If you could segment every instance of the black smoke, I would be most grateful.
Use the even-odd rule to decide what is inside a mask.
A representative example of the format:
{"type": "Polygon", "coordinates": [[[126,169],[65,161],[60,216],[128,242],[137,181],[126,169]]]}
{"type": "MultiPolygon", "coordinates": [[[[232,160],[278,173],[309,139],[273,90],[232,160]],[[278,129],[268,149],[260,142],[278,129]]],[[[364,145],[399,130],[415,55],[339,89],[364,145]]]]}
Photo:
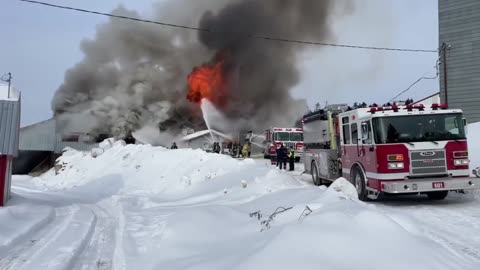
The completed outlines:
{"type": "MultiPolygon", "coordinates": [[[[252,38],[252,36],[278,37],[299,40],[329,41],[333,38],[329,25],[335,21],[333,16],[334,0],[299,1],[274,0],[246,0],[242,1],[205,1],[192,5],[191,1],[175,1],[163,6],[157,6],[152,19],[195,25],[210,32],[197,32],[115,19],[99,26],[95,39],[82,41],[81,47],[86,58],[66,73],[64,82],[56,93],[52,102],[52,110],[62,121],[64,129],[77,131],[87,129],[91,131],[108,132],[120,136],[148,125],[159,126],[161,130],[177,133],[184,127],[202,128],[204,123],[197,104],[186,101],[186,78],[194,67],[209,61],[219,51],[228,51],[229,72],[234,73],[227,92],[228,106],[221,109],[230,124],[222,124],[223,132],[232,131],[233,127],[255,130],[275,125],[292,126],[299,115],[306,111],[306,101],[293,99],[290,92],[300,79],[297,56],[306,47],[300,44],[252,38]]],[[[134,17],[142,17],[138,13],[119,7],[112,13],[134,17]]]]}

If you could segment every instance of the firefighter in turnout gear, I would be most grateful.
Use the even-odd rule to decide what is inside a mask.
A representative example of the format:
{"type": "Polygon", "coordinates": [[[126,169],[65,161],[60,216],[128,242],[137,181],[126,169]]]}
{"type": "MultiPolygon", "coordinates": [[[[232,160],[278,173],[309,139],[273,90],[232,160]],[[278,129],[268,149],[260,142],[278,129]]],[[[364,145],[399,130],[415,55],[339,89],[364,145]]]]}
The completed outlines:
{"type": "Polygon", "coordinates": [[[289,154],[288,152],[289,164],[289,171],[294,171],[295,156],[295,152],[293,148],[294,147],[290,147],[289,154]]]}

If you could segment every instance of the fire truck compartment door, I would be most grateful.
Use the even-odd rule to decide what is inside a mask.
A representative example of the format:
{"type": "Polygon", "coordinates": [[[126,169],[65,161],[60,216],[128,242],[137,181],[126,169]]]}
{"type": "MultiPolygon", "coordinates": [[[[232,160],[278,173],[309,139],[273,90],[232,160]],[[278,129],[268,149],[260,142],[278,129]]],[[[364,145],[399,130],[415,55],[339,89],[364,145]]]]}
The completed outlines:
{"type": "Polygon", "coordinates": [[[327,152],[320,152],[319,155],[318,164],[319,162],[319,174],[322,176],[327,177],[329,176],[328,163],[328,157],[329,157],[327,152]]]}

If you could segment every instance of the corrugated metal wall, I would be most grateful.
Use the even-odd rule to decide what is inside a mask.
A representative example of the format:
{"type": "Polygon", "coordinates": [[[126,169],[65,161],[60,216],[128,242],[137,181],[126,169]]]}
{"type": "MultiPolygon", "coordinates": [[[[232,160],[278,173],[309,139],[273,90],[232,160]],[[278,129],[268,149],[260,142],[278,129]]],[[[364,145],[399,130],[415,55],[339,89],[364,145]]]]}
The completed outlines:
{"type": "Polygon", "coordinates": [[[55,133],[55,120],[51,119],[21,128],[20,135],[20,144],[19,146],[20,150],[39,151],[52,151],[55,147],[56,138],[55,133]]]}
{"type": "Polygon", "coordinates": [[[20,115],[21,111],[20,100],[16,101],[4,100],[0,100],[0,154],[5,155],[11,155],[16,156],[18,151],[19,141],[18,141],[20,121],[20,115]]]}
{"type": "Polygon", "coordinates": [[[29,151],[47,151],[51,152],[60,153],[65,147],[69,147],[78,150],[82,151],[86,151],[90,150],[95,147],[99,147],[97,143],[91,144],[80,142],[66,142],[62,140],[62,134],[58,132],[56,123],[55,119],[50,119],[45,121],[22,128],[20,132],[20,150],[29,151]]]}
{"type": "MultiPolygon", "coordinates": [[[[450,107],[463,109],[467,118],[470,123],[480,121],[480,17],[480,0],[439,0],[439,45],[445,43],[452,46],[447,52],[447,84],[448,102],[450,107]]],[[[445,101],[444,70],[441,64],[440,82],[441,86],[441,97],[443,103],[445,101]]]]}

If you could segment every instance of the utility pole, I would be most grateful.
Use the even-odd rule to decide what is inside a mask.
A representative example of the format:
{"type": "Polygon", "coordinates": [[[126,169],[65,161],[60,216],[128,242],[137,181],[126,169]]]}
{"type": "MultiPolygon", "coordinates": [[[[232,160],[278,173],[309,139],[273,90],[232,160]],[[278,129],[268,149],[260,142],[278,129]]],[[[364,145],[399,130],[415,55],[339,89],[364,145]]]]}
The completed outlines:
{"type": "Polygon", "coordinates": [[[8,82],[8,98],[10,98],[10,92],[11,84],[12,76],[10,72],[8,74],[8,80],[7,78],[8,82]]]}
{"type": "Polygon", "coordinates": [[[443,70],[444,88],[445,101],[444,103],[448,105],[448,81],[447,74],[448,76],[447,69],[447,58],[446,60],[447,54],[447,49],[451,48],[445,43],[443,43],[442,46],[442,52],[443,70]]]}

